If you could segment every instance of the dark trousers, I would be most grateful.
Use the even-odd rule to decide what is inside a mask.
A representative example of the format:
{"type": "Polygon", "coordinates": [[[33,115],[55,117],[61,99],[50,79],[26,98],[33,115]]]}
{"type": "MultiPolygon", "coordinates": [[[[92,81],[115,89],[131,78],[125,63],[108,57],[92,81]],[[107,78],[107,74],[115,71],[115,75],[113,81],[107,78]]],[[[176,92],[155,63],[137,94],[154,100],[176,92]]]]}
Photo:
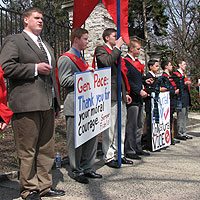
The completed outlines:
{"type": "Polygon", "coordinates": [[[12,126],[14,133],[15,140],[17,152],[20,164],[20,178],[21,194],[22,198],[26,198],[30,191],[37,190],[42,194],[48,191],[52,185],[52,176],[50,172],[53,164],[54,158],[54,140],[53,136],[54,132],[54,112],[52,109],[47,111],[39,111],[23,113],[18,113],[14,115],[12,122],[12,126]]]}
{"type": "Polygon", "coordinates": [[[137,151],[142,151],[141,140],[143,129],[143,105],[136,105],[138,106],[133,105],[133,106],[128,107],[127,112],[127,122],[126,126],[125,145],[125,154],[133,154],[137,153],[137,151]]]}
{"type": "Polygon", "coordinates": [[[94,164],[96,156],[97,148],[97,138],[96,136],[91,139],[83,144],[77,148],[75,148],[74,131],[74,117],[67,116],[66,118],[67,134],[68,153],[69,157],[70,167],[74,176],[79,175],[83,173],[86,173],[92,170],[92,165],[94,164]]]}

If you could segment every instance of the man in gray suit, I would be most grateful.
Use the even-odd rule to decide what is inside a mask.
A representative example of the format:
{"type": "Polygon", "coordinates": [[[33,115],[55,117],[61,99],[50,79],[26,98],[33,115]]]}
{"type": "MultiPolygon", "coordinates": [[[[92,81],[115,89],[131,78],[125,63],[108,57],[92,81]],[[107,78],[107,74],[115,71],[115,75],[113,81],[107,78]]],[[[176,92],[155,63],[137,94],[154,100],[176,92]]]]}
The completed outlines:
{"type": "MultiPolygon", "coordinates": [[[[117,148],[118,141],[117,136],[117,89],[118,91],[117,84],[117,61],[121,54],[122,53],[120,49],[124,42],[121,37],[116,41],[116,30],[112,28],[109,28],[103,31],[103,38],[105,45],[97,47],[95,51],[96,58],[98,67],[101,68],[107,67],[111,67],[111,127],[105,131],[102,136],[103,137],[102,146],[104,154],[105,163],[108,167],[115,168],[119,168],[117,160],[118,155],[117,148]]],[[[126,103],[130,104],[132,100],[128,93],[129,86],[127,77],[126,76],[126,71],[124,68],[125,66],[121,65],[122,77],[122,83],[121,87],[122,91],[122,120],[121,125],[122,131],[121,144],[122,160],[122,164],[134,164],[131,160],[126,159],[124,155],[124,145],[125,133],[126,111],[126,103]]]]}
{"type": "Polygon", "coordinates": [[[23,199],[29,200],[34,199],[34,200],[41,199],[41,196],[60,196],[66,194],[61,190],[56,190],[51,188],[52,184],[52,176],[50,172],[54,159],[54,140],[53,136],[54,130],[54,120],[55,112],[59,111],[60,103],[57,84],[56,85],[55,70],[56,63],[52,49],[46,42],[42,42],[40,36],[43,26],[43,15],[41,10],[37,8],[29,8],[24,12],[23,17],[24,29],[21,34],[12,35],[5,38],[0,54],[0,61],[6,77],[9,81],[9,104],[14,114],[12,121],[12,127],[14,132],[15,140],[20,166],[20,177],[21,195],[23,199]]]}
{"type": "Polygon", "coordinates": [[[86,29],[79,28],[72,30],[71,38],[72,46],[70,50],[62,55],[58,61],[59,78],[61,86],[66,87],[67,95],[64,104],[64,113],[66,117],[67,134],[68,152],[71,170],[73,171],[71,177],[75,180],[81,183],[85,184],[89,183],[88,178],[101,178],[101,175],[92,170],[92,166],[95,160],[97,147],[97,139],[98,138],[94,137],[82,145],[75,149],[74,132],[74,94],[75,96],[74,87],[74,73],[82,71],[93,70],[85,61],[81,54],[81,51],[86,49],[88,42],[88,32],[86,29]]]}

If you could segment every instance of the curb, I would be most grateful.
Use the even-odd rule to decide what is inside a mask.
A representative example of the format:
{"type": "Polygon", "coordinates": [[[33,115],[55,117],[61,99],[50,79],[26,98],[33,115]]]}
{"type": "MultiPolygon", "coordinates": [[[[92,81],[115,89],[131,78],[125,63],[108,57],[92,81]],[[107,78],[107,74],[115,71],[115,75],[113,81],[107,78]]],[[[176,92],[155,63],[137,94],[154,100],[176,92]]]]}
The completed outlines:
{"type": "Polygon", "coordinates": [[[191,129],[196,128],[200,128],[200,123],[193,125],[191,125],[186,127],[188,131],[189,130],[190,132],[191,129]]]}
{"type": "Polygon", "coordinates": [[[0,174],[0,182],[3,181],[15,179],[19,177],[19,171],[10,171],[12,172],[3,173],[5,174],[0,174]]]}

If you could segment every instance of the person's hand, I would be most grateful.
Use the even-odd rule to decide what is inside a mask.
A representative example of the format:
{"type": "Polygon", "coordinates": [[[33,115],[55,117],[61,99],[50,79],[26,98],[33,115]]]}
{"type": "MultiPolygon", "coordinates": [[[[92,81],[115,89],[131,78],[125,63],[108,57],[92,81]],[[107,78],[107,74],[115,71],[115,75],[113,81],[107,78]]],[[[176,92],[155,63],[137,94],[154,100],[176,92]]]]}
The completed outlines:
{"type": "Polygon", "coordinates": [[[0,130],[2,131],[6,128],[7,124],[4,122],[0,122],[0,130]]]}
{"type": "Polygon", "coordinates": [[[144,98],[148,96],[148,93],[143,90],[140,91],[140,95],[143,99],[144,98]]]}
{"type": "Polygon", "coordinates": [[[146,83],[151,85],[152,83],[153,85],[154,79],[153,78],[149,78],[145,80],[146,83]]]}
{"type": "Polygon", "coordinates": [[[175,92],[175,94],[179,94],[179,89],[176,89],[175,92]]]}
{"type": "Polygon", "coordinates": [[[190,80],[186,80],[188,81],[185,81],[186,86],[187,85],[191,85],[191,81],[190,80]]]}
{"type": "Polygon", "coordinates": [[[122,37],[119,37],[117,41],[116,39],[116,47],[120,48],[124,43],[124,41],[122,37]]]}
{"type": "Polygon", "coordinates": [[[161,87],[160,90],[160,92],[164,92],[168,91],[168,89],[164,87],[161,87]]]}
{"type": "Polygon", "coordinates": [[[51,71],[52,67],[48,64],[44,62],[40,63],[38,63],[37,66],[37,70],[39,74],[45,75],[49,75],[51,71]]]}
{"type": "Polygon", "coordinates": [[[94,72],[96,70],[92,67],[88,67],[86,71],[89,71],[94,72]]]}
{"type": "Polygon", "coordinates": [[[127,94],[126,96],[126,100],[127,104],[129,104],[133,101],[132,100],[131,96],[127,94]]]}

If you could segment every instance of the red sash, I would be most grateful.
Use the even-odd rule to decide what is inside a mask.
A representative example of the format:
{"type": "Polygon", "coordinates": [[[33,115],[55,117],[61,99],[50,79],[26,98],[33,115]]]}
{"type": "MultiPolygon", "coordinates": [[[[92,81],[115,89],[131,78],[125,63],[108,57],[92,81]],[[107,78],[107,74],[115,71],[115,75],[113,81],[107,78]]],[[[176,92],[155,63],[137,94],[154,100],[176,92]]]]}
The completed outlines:
{"type": "Polygon", "coordinates": [[[86,63],[80,58],[74,54],[73,54],[69,52],[66,52],[62,55],[69,57],[78,68],[81,72],[83,72],[87,70],[89,66],[88,63],[86,63]]]}
{"type": "Polygon", "coordinates": [[[13,113],[7,106],[7,102],[6,95],[7,97],[7,92],[3,76],[3,71],[0,65],[0,116],[5,123],[8,124],[10,120],[12,117],[13,113]]]}
{"type": "Polygon", "coordinates": [[[173,79],[174,78],[170,78],[170,76],[165,72],[163,72],[162,76],[168,78],[171,84],[174,88],[175,91],[177,88],[176,84],[173,79]]]}
{"type": "MultiPolygon", "coordinates": [[[[127,92],[130,93],[130,87],[127,76],[127,71],[128,71],[126,67],[124,59],[121,57],[121,67],[122,77],[124,81],[126,89],[127,92]]],[[[108,52],[106,53],[111,54],[112,52],[112,51],[109,47],[105,46],[101,46],[108,52]]],[[[95,64],[94,60],[93,59],[93,69],[95,64]]],[[[95,58],[95,55],[94,56],[95,58]]]]}
{"type": "MultiPolygon", "coordinates": [[[[174,72],[175,75],[181,79],[182,77],[183,79],[183,75],[178,71],[174,72]]],[[[186,76],[185,74],[184,79],[184,83],[189,80],[186,76]]],[[[190,90],[190,85],[187,85],[189,92],[190,90]]]]}
{"type": "Polygon", "coordinates": [[[138,60],[133,61],[130,57],[123,58],[126,60],[133,66],[142,74],[144,73],[144,65],[138,60]]]}

